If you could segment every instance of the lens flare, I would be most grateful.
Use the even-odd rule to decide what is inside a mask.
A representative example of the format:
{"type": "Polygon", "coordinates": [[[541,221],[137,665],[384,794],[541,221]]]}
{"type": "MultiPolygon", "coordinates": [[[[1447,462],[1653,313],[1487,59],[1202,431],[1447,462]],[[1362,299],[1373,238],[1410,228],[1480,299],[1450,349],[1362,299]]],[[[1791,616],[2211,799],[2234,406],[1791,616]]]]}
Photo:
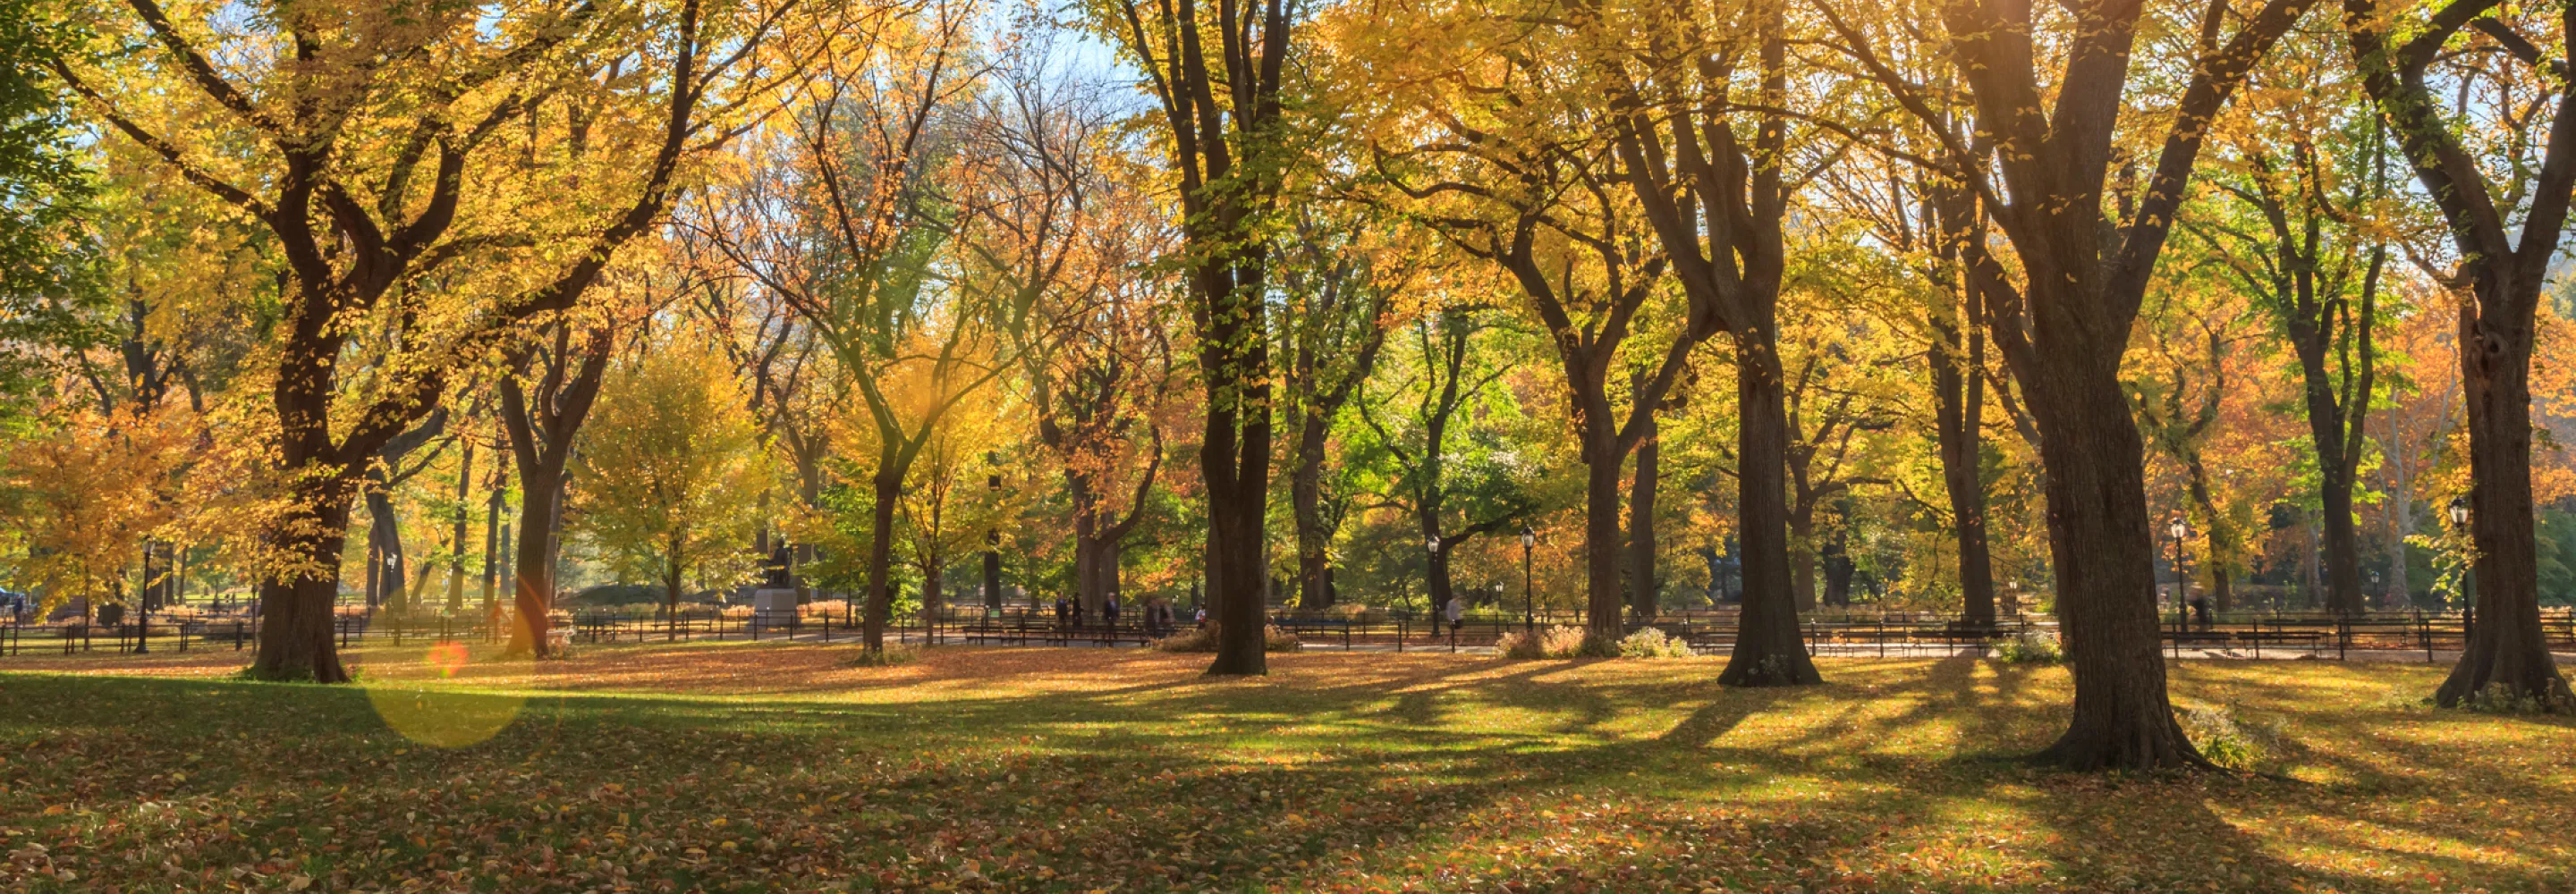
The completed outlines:
{"type": "Polygon", "coordinates": [[[442,642],[415,650],[375,651],[364,665],[364,686],[372,706],[390,729],[414,742],[442,748],[461,748],[489,740],[514,722],[525,704],[523,695],[458,691],[440,684],[462,678],[510,670],[495,662],[477,663],[471,649],[461,642],[442,642]]]}

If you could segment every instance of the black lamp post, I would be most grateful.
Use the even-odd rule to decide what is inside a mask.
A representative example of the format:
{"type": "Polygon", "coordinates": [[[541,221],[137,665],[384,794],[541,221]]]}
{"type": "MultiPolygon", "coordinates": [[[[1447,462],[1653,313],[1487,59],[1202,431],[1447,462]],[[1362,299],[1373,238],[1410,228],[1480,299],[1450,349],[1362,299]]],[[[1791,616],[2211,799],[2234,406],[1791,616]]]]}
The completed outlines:
{"type": "MultiPolygon", "coordinates": [[[[2470,559],[2463,569],[2463,580],[2466,585],[2462,589],[2463,623],[2464,638],[2474,624],[2474,546],[2472,542],[2470,559]]],[[[2450,520],[2455,530],[2463,536],[2474,538],[2468,527],[2473,517],[2471,504],[2464,495],[2455,497],[2449,503],[2447,509],[2450,520]]]]}
{"type": "Polygon", "coordinates": [[[1426,540],[1426,576],[1425,580],[1426,604],[1433,616],[1434,624],[1438,622],[1438,614],[1443,607],[1439,602],[1436,580],[1439,572],[1438,566],[1441,556],[1441,538],[1436,534],[1430,534],[1426,540]]]}
{"type": "Polygon", "coordinates": [[[1525,630],[1534,634],[1535,625],[1534,602],[1534,580],[1532,558],[1536,537],[1534,530],[1525,525],[1520,534],[1520,541],[1524,551],[1525,630]]]}

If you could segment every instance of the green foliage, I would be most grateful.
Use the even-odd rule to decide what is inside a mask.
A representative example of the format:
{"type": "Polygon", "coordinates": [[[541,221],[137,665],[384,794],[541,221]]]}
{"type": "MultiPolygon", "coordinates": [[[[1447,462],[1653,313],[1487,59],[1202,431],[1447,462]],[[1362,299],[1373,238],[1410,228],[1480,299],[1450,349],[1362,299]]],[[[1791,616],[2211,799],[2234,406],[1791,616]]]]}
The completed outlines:
{"type": "Polygon", "coordinates": [[[2238,771],[2282,774],[2291,769],[2291,761],[2298,750],[2277,721],[2249,719],[2236,705],[2202,706],[2184,708],[2179,719],[2187,734],[2204,757],[2221,767],[2238,771]]]}
{"type": "Polygon", "coordinates": [[[1673,658],[1690,657],[1694,654],[1683,640],[1669,635],[1659,628],[1645,627],[1618,642],[1617,655],[1627,658],[1673,658]]]}
{"type": "Polygon", "coordinates": [[[2063,663],[2065,659],[2062,644],[2054,634],[2043,630],[2033,628],[2024,630],[2013,638],[2002,641],[1995,647],[1994,657],[2004,664],[2026,664],[2051,665],[2063,663]]]}
{"type": "MultiPolygon", "coordinates": [[[[1220,625],[1212,620],[1204,625],[1184,630],[1154,642],[1152,647],[1158,651],[1174,653],[1212,654],[1218,651],[1220,625]]],[[[1294,634],[1273,626],[1264,626],[1264,651],[1268,653],[1289,653],[1302,651],[1302,643],[1294,634]]]]}

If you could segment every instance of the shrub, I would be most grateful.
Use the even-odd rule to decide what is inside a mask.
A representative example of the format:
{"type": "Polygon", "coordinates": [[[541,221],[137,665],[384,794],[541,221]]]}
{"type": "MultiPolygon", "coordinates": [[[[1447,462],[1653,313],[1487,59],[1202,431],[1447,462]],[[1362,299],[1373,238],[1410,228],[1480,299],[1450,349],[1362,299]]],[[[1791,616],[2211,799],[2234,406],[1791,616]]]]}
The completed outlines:
{"type": "Polygon", "coordinates": [[[1680,639],[1669,635],[1659,628],[1645,627],[1630,635],[1618,643],[1617,652],[1620,657],[1633,658],[1667,658],[1690,657],[1694,654],[1687,644],[1680,639]]]}
{"type": "Polygon", "coordinates": [[[2065,656],[2059,639],[2052,633],[2037,629],[2026,629],[2018,635],[1999,644],[1993,653],[1996,659],[2007,664],[2033,664],[2050,665],[2063,663],[2065,656]]]}
{"type": "Polygon", "coordinates": [[[2232,706],[2198,706],[2185,709],[2180,719],[2185,730],[2203,756],[2220,767],[2247,772],[2278,772],[2286,769],[2294,748],[2276,723],[2255,721],[2244,717],[2232,706]]]}
{"type": "MultiPolygon", "coordinates": [[[[1153,642],[1152,647],[1159,651],[1175,653],[1213,653],[1218,650],[1219,636],[1219,625],[1212,621],[1204,626],[1183,630],[1173,635],[1153,642]]],[[[1302,645],[1295,635],[1273,626],[1264,626],[1265,652],[1273,653],[1296,652],[1301,650],[1302,645]]]]}
{"type": "Polygon", "coordinates": [[[1526,660],[1576,657],[1585,653],[1587,634],[1583,628],[1568,626],[1552,626],[1540,630],[1534,637],[1523,631],[1507,631],[1497,642],[1497,648],[1506,658],[1526,660]]]}
{"type": "Polygon", "coordinates": [[[2570,697],[2563,682],[2557,691],[2538,696],[2517,692],[2501,682],[2492,682],[2459,701],[2457,708],[2477,713],[2504,715],[2528,715],[2562,713],[2576,713],[2576,697],[2570,697]]]}
{"type": "Polygon", "coordinates": [[[845,600],[816,600],[800,607],[799,611],[804,615],[811,617],[820,617],[837,619],[845,617],[849,609],[849,603],[845,600]]]}

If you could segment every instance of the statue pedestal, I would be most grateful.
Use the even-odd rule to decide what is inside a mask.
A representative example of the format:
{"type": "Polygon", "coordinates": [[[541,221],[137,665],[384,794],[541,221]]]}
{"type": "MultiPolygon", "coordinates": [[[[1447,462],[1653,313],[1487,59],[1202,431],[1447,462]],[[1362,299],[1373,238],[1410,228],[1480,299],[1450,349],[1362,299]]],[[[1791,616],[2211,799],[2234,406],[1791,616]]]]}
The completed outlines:
{"type": "Polygon", "coordinates": [[[793,624],[798,608],[796,590],[764,588],[754,591],[752,598],[753,614],[752,622],[755,627],[763,629],[785,628],[793,624]]]}

